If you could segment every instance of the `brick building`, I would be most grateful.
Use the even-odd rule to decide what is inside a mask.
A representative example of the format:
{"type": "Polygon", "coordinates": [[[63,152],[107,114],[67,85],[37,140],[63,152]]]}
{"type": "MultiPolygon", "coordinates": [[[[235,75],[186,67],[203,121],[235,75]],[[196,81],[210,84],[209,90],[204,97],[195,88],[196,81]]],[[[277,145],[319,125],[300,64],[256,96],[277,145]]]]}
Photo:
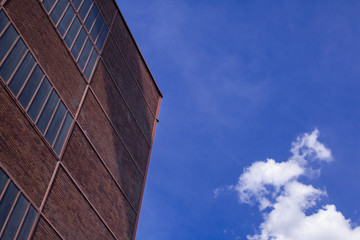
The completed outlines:
{"type": "Polygon", "coordinates": [[[134,239],[160,104],[162,96],[114,0],[2,0],[0,4],[0,197],[0,239],[134,239]]]}

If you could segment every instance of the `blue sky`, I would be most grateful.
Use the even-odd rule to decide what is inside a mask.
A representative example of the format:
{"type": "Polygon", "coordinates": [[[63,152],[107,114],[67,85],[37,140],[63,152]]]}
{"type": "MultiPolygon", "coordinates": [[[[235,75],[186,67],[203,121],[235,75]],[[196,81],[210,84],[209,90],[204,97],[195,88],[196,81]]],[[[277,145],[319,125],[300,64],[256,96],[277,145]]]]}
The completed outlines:
{"type": "MultiPolygon", "coordinates": [[[[250,204],[239,201],[240,192],[234,186],[242,186],[238,179],[257,162],[266,162],[268,157],[279,163],[289,161],[291,144],[306,133],[311,134],[316,128],[319,133],[318,142],[331,152],[332,161],[309,161],[304,168],[321,170],[321,174],[309,176],[298,175],[290,179],[325,193],[318,198],[315,205],[305,211],[306,216],[317,213],[324,206],[332,204],[347,219],[351,219],[352,229],[360,224],[360,189],[359,185],[360,153],[360,93],[360,2],[355,0],[350,1],[316,0],[312,1],[210,0],[189,1],[185,0],[134,0],[117,2],[164,96],[161,106],[157,130],[148,175],[136,240],[190,239],[242,239],[261,233],[260,224],[265,223],[263,216],[271,213],[273,205],[260,212],[256,198],[250,204]],[[220,194],[214,195],[215,189],[221,189],[220,194]]],[[[280,195],[286,192],[275,192],[280,195]]]]}

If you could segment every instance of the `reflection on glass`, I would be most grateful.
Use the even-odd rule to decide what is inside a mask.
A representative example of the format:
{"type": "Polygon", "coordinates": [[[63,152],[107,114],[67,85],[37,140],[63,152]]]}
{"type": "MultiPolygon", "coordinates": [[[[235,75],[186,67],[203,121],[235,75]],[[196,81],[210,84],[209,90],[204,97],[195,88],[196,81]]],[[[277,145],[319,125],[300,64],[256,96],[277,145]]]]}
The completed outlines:
{"type": "Polygon", "coordinates": [[[43,134],[44,134],[45,131],[47,127],[55,109],[59,101],[59,98],[55,91],[53,90],[44,108],[36,125],[43,134]]]}
{"type": "Polygon", "coordinates": [[[15,40],[18,35],[15,29],[11,24],[6,30],[2,36],[0,38],[0,62],[1,62],[10,48],[13,44],[15,40]]]}
{"type": "Polygon", "coordinates": [[[49,93],[52,87],[47,79],[48,78],[45,78],[42,83],[40,87],[27,112],[32,120],[35,122],[41,109],[44,104],[49,93]]]}
{"type": "Polygon", "coordinates": [[[42,4],[43,4],[47,12],[49,12],[53,6],[55,2],[55,0],[43,0],[42,4]]]}
{"type": "Polygon", "coordinates": [[[33,206],[30,206],[29,210],[28,211],[17,238],[19,240],[27,239],[30,233],[30,231],[32,227],[37,213],[33,206]]]}
{"type": "Polygon", "coordinates": [[[18,99],[22,106],[26,109],[30,101],[39,85],[44,75],[42,71],[39,66],[36,66],[28,81],[25,86],[18,99]]]}
{"type": "Polygon", "coordinates": [[[14,209],[11,214],[9,221],[7,223],[2,236],[1,239],[14,239],[15,236],[22,220],[26,210],[29,203],[25,197],[21,194],[20,195],[14,209]]]}
{"type": "Polygon", "coordinates": [[[79,17],[75,17],[75,18],[71,26],[64,39],[65,42],[69,49],[71,47],[73,42],[80,28],[81,24],[78,18],[79,17]]]}
{"type": "Polygon", "coordinates": [[[91,49],[93,45],[92,44],[89,38],[88,38],[86,43],[84,47],[78,60],[78,64],[81,69],[82,70],[83,70],[86,62],[90,54],[91,49]]]}
{"type": "Polygon", "coordinates": [[[66,138],[73,120],[73,119],[69,112],[68,113],[64,122],[62,126],[59,134],[55,144],[54,147],[55,152],[59,155],[60,155],[62,147],[66,138]]]}
{"type": "Polygon", "coordinates": [[[6,59],[3,64],[0,68],[0,75],[6,83],[9,79],[9,78],[15,69],[21,59],[24,55],[27,49],[24,43],[20,38],[14,47],[11,51],[9,55],[6,59]]]}
{"type": "Polygon", "coordinates": [[[98,55],[96,51],[95,52],[95,48],[93,48],[90,58],[85,69],[84,74],[87,79],[89,79],[93,69],[98,55]]]}
{"type": "Polygon", "coordinates": [[[56,25],[60,18],[64,12],[66,7],[68,4],[68,0],[58,0],[58,1],[55,6],[50,15],[50,17],[54,23],[56,25]]]}
{"type": "Polygon", "coordinates": [[[65,116],[66,110],[66,108],[62,102],[61,101],[52,120],[48,130],[47,131],[45,137],[49,144],[52,146],[55,138],[59,130],[61,124],[65,116]]]}
{"type": "Polygon", "coordinates": [[[0,228],[1,230],[4,225],[5,221],[15,200],[18,193],[18,190],[16,186],[11,182],[10,182],[3,197],[0,202],[0,228]]]}
{"type": "Polygon", "coordinates": [[[75,13],[72,7],[70,6],[69,6],[59,24],[57,28],[61,36],[63,37],[71,22],[75,15],[75,13]]]}
{"type": "Polygon", "coordinates": [[[10,91],[11,90],[14,94],[16,97],[18,93],[23,85],[25,81],[28,77],[35,64],[35,60],[31,54],[29,52],[22,62],[14,76],[11,80],[9,84],[10,91]]]}
{"type": "Polygon", "coordinates": [[[75,59],[77,59],[79,54],[86,39],[86,35],[87,36],[85,31],[82,27],[81,30],[71,50],[72,53],[75,59]]]}

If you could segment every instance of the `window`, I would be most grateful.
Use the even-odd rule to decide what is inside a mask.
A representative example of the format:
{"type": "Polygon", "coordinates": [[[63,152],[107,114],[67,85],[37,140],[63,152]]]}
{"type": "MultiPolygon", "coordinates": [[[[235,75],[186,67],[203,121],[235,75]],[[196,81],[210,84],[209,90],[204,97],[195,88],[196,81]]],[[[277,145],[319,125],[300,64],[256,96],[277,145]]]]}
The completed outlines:
{"type": "Polygon", "coordinates": [[[35,209],[0,167],[0,234],[2,231],[1,239],[28,239],[30,232],[35,220],[37,213],[35,209]]]}
{"type": "MultiPolygon", "coordinates": [[[[0,26],[2,30],[0,32],[0,77],[7,85],[15,97],[43,135],[49,144],[59,156],[67,135],[70,129],[71,123],[74,121],[72,117],[45,75],[45,74],[12,25],[2,9],[0,12],[0,26]]],[[[91,56],[90,58],[91,62],[89,66],[93,66],[95,61],[91,56]]],[[[50,7],[51,1],[44,1],[43,4],[48,3],[50,7]]],[[[50,8],[53,11],[58,11],[55,9],[63,9],[59,7],[54,9],[50,8]]]]}
{"type": "Polygon", "coordinates": [[[59,33],[64,40],[66,45],[83,73],[86,79],[89,80],[93,71],[97,59],[108,33],[108,29],[98,8],[93,0],[72,0],[69,4],[69,0],[43,0],[42,4],[49,15],[52,21],[57,28],[59,33]],[[78,16],[74,14],[78,11],[78,16]]]}

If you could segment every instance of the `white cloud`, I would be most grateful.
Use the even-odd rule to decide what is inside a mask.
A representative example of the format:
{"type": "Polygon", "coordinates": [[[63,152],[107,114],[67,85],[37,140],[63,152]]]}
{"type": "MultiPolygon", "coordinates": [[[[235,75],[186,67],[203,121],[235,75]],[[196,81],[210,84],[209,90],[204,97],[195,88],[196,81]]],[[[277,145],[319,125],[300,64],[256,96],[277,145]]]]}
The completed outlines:
{"type": "Polygon", "coordinates": [[[310,168],[309,164],[313,161],[328,162],[333,160],[331,151],[318,141],[319,132],[316,128],[311,134],[306,133],[296,139],[291,148],[292,155],[286,162],[277,162],[272,159],[256,162],[244,170],[244,173],[240,176],[237,184],[229,187],[233,190],[237,191],[240,202],[252,204],[257,203],[263,214],[264,220],[259,229],[260,234],[250,235],[247,236],[248,240],[360,240],[360,227],[353,228],[350,220],[345,218],[341,212],[337,211],[335,205],[326,205],[316,210],[318,200],[327,193],[323,190],[318,189],[310,185],[306,185],[300,182],[299,176],[305,176],[310,168]],[[312,210],[312,214],[306,214],[306,210],[312,210]]]}

